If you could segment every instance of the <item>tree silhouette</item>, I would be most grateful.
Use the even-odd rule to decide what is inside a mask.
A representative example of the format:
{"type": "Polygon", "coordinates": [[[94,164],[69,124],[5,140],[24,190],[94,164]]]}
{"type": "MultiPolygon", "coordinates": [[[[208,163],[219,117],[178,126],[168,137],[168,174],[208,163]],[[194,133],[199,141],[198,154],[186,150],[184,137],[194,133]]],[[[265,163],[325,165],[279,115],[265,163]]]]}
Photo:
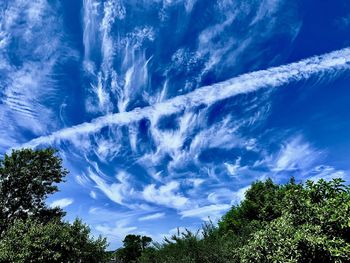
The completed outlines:
{"type": "Polygon", "coordinates": [[[48,195],[55,193],[58,189],[56,184],[61,182],[68,172],[63,168],[61,159],[56,154],[56,150],[49,148],[50,149],[34,150],[30,149],[14,150],[11,155],[5,154],[4,159],[0,161],[0,237],[7,228],[17,219],[36,218],[42,221],[47,221],[55,217],[60,218],[65,214],[60,208],[48,208],[45,202],[48,195]]]}

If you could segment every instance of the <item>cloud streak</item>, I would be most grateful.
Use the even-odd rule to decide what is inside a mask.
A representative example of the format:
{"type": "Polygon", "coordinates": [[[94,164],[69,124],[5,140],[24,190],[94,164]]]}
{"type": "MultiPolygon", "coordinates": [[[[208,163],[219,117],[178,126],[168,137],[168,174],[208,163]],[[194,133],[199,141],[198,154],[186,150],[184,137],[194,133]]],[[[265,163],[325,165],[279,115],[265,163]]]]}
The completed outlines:
{"type": "Polygon", "coordinates": [[[60,7],[45,0],[13,0],[11,1],[1,1],[0,6],[0,121],[0,129],[8,132],[0,132],[0,150],[8,149],[8,145],[17,142],[23,142],[25,131],[39,136],[46,134],[48,130],[54,131],[61,127],[55,112],[55,107],[61,103],[60,93],[65,89],[58,88],[65,74],[58,72],[58,64],[62,65],[68,60],[75,60],[79,55],[66,41],[66,36],[61,29],[63,20],[59,13],[60,7]]]}
{"type": "Polygon", "coordinates": [[[221,100],[229,98],[238,95],[252,92],[269,87],[276,87],[298,81],[307,79],[318,74],[327,73],[334,73],[335,71],[346,70],[350,68],[350,48],[341,49],[324,55],[312,57],[301,61],[268,69],[245,74],[216,84],[199,88],[185,95],[181,95],[168,100],[164,102],[142,108],[137,108],[131,111],[107,115],[97,118],[92,121],[58,131],[46,136],[39,137],[20,146],[23,147],[35,147],[42,144],[51,144],[64,140],[68,140],[75,135],[96,133],[104,127],[108,126],[117,125],[121,126],[136,122],[146,118],[148,119],[157,120],[154,116],[168,115],[180,112],[185,109],[191,108],[202,105],[209,106],[221,100]]]}
{"type": "Polygon", "coordinates": [[[98,175],[94,173],[89,168],[90,178],[96,183],[96,187],[100,189],[108,198],[118,204],[123,205],[124,205],[124,197],[127,195],[132,195],[133,191],[134,191],[130,186],[128,182],[128,176],[126,173],[122,172],[118,173],[116,177],[120,183],[114,183],[110,185],[102,178],[98,175]]]}
{"type": "Polygon", "coordinates": [[[165,215],[165,213],[154,213],[156,214],[152,214],[150,215],[144,216],[138,219],[140,221],[147,221],[159,219],[163,218],[165,215]]]}
{"type": "Polygon", "coordinates": [[[167,184],[162,186],[161,186],[157,189],[155,185],[154,184],[146,186],[142,193],[144,199],[148,202],[169,207],[172,208],[181,208],[185,207],[186,204],[188,204],[189,199],[183,196],[179,193],[180,185],[177,181],[172,181],[167,184]]]}
{"type": "Polygon", "coordinates": [[[181,217],[197,217],[201,218],[205,220],[208,215],[209,215],[217,217],[221,215],[222,215],[223,212],[229,210],[231,206],[230,204],[221,204],[217,205],[210,205],[198,208],[187,210],[185,210],[179,213],[183,216],[181,217]]]}
{"type": "Polygon", "coordinates": [[[64,208],[70,205],[74,202],[74,200],[70,198],[65,198],[57,200],[56,200],[51,203],[50,206],[51,207],[53,208],[56,207],[64,208]]]}

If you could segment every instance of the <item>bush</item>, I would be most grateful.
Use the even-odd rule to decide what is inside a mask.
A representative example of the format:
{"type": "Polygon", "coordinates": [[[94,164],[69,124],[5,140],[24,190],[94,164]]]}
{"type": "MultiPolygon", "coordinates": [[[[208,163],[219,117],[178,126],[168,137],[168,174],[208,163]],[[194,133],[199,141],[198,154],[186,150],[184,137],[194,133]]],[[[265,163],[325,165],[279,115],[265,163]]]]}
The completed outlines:
{"type": "Polygon", "coordinates": [[[233,207],[221,220],[218,227],[211,225],[206,225],[201,232],[194,234],[189,231],[175,235],[143,253],[140,259],[140,263],[173,263],[177,262],[212,263],[254,262],[258,263],[279,262],[310,262],[318,263],[335,262],[350,262],[350,188],[344,185],[342,179],[335,179],[329,182],[321,180],[316,183],[309,181],[304,184],[296,184],[292,178],[289,183],[282,185],[274,184],[271,179],[264,182],[256,181],[246,193],[245,198],[239,205],[233,207]]]}
{"type": "Polygon", "coordinates": [[[107,244],[106,240],[100,237],[96,239],[90,238],[90,229],[78,219],[72,224],[62,221],[64,211],[59,208],[51,208],[46,205],[47,196],[58,191],[57,184],[61,182],[68,172],[63,168],[61,159],[56,154],[56,150],[50,149],[35,150],[27,149],[13,151],[11,155],[5,155],[4,159],[0,161],[0,262],[104,262],[108,259],[105,251],[107,244]]]}
{"type": "Polygon", "coordinates": [[[73,224],[58,221],[54,221],[44,224],[35,220],[19,220],[7,230],[4,236],[0,241],[0,262],[79,262],[104,262],[107,260],[105,251],[107,244],[106,240],[100,237],[95,240],[89,237],[90,232],[89,228],[77,219],[73,224]]]}

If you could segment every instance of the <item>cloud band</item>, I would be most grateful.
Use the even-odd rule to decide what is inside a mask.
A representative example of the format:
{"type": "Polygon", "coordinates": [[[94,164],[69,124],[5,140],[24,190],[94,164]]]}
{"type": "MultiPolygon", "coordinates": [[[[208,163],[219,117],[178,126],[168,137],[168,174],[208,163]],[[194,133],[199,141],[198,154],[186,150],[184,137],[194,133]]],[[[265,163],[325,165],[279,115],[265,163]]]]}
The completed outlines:
{"type": "Polygon", "coordinates": [[[350,47],[326,54],[309,58],[293,63],[245,74],[213,85],[201,87],[187,94],[178,96],[160,103],[142,108],[137,108],[131,111],[106,115],[85,123],[56,131],[50,135],[39,137],[20,146],[23,147],[35,147],[44,144],[53,144],[62,140],[69,140],[72,136],[95,133],[99,131],[104,127],[114,125],[126,125],[147,118],[154,120],[157,116],[174,114],[188,108],[195,107],[201,105],[211,105],[216,102],[241,94],[252,92],[267,87],[276,87],[287,84],[291,82],[307,79],[317,74],[349,69],[350,65],[350,47]]]}

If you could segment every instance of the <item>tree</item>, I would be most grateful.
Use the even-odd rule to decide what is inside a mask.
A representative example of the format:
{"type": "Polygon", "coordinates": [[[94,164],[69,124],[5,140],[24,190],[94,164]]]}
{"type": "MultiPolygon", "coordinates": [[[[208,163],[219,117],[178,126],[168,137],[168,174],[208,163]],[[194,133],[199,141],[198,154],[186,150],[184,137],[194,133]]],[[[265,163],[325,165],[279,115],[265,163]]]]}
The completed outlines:
{"type": "Polygon", "coordinates": [[[140,257],[143,251],[145,251],[153,240],[150,237],[130,234],[125,237],[123,241],[123,248],[121,248],[116,251],[116,255],[119,260],[126,263],[133,262],[137,262],[137,261],[140,257]]]}
{"type": "Polygon", "coordinates": [[[63,181],[68,172],[62,165],[62,161],[55,150],[50,149],[35,150],[27,149],[12,151],[12,155],[5,155],[4,159],[0,161],[0,262],[88,262],[94,263],[107,261],[107,255],[105,251],[107,245],[106,239],[100,237],[96,239],[90,238],[90,229],[79,220],[75,220],[73,224],[63,221],[64,211],[59,208],[48,208],[45,202],[48,195],[58,191],[57,184],[63,181]]]}
{"type": "Polygon", "coordinates": [[[102,238],[93,239],[89,237],[90,229],[79,220],[75,220],[73,224],[53,220],[45,224],[35,219],[28,219],[26,220],[17,220],[6,232],[0,242],[0,262],[16,262],[21,263],[34,262],[58,262],[63,263],[89,262],[91,263],[106,262],[108,258],[105,252],[107,245],[106,239],[102,238]]]}
{"type": "Polygon", "coordinates": [[[5,154],[4,159],[0,161],[0,237],[8,227],[17,219],[25,219],[31,217],[35,217],[43,221],[47,221],[55,217],[61,218],[65,213],[59,208],[50,208],[46,206],[45,202],[47,195],[55,193],[58,189],[56,184],[60,183],[67,174],[67,170],[63,168],[61,159],[56,154],[56,150],[49,148],[50,149],[34,150],[30,149],[14,150],[11,155],[5,154]]]}
{"type": "Polygon", "coordinates": [[[258,231],[251,237],[246,245],[241,248],[241,262],[321,262],[350,262],[350,188],[345,186],[341,179],[335,179],[329,182],[321,180],[316,183],[309,180],[303,188],[295,189],[289,189],[281,202],[283,205],[282,216],[268,223],[265,228],[258,231]]]}
{"type": "MultiPolygon", "coordinates": [[[[286,193],[286,187],[275,184],[271,179],[254,182],[245,194],[245,199],[238,205],[232,207],[223,217],[219,224],[220,229],[222,233],[226,233],[230,232],[236,234],[240,237],[243,237],[260,228],[263,222],[268,222],[279,217],[281,215],[282,205],[281,201],[286,193]]],[[[294,179],[290,182],[294,185],[294,179]]]]}
{"type": "Polygon", "coordinates": [[[254,182],[247,192],[243,201],[231,209],[221,220],[218,227],[203,228],[203,233],[199,236],[188,231],[174,236],[150,250],[143,252],[140,262],[145,263],[175,263],[179,262],[194,263],[236,263],[241,262],[264,263],[274,262],[303,263],[350,262],[350,187],[344,185],[344,181],[340,179],[335,179],[331,181],[320,180],[316,182],[308,181],[304,184],[296,184],[293,177],[290,182],[284,185],[273,184],[272,180],[254,182]]]}
{"type": "Polygon", "coordinates": [[[152,238],[151,238],[147,236],[142,236],[141,239],[141,245],[142,251],[146,249],[150,244],[152,242],[152,238]]]}
{"type": "Polygon", "coordinates": [[[178,233],[173,235],[169,238],[165,238],[162,244],[155,243],[154,246],[142,252],[140,262],[145,263],[176,263],[180,262],[187,263],[225,263],[236,262],[232,250],[233,247],[238,247],[234,240],[222,235],[214,225],[210,222],[204,224],[201,230],[194,233],[187,229],[183,231],[178,230],[178,233]]]}

